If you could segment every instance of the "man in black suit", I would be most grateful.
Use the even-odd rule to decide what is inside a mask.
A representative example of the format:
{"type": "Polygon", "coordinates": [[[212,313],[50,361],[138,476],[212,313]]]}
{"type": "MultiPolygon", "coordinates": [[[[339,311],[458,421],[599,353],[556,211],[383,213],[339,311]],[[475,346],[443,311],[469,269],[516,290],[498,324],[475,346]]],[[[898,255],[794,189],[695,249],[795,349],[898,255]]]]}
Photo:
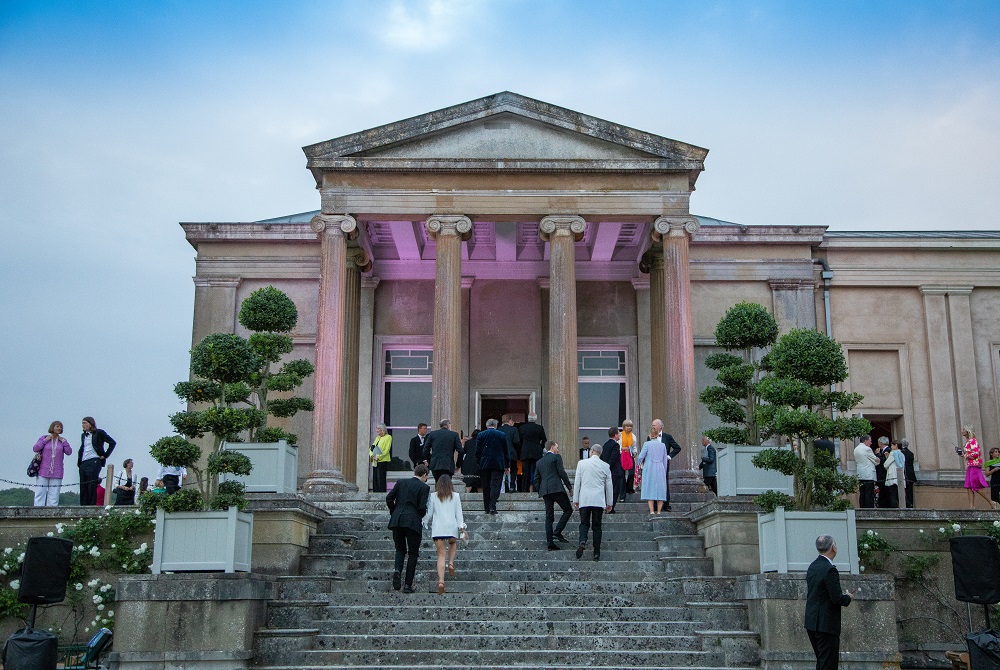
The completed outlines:
{"type": "Polygon", "coordinates": [[[663,432],[664,425],[661,419],[654,419],[653,424],[659,435],[660,440],[665,444],[668,458],[666,465],[666,496],[664,508],[667,512],[671,510],[670,501],[669,477],[670,465],[670,460],[677,456],[681,450],[680,446],[670,434],[663,432]]]}
{"type": "Polygon", "coordinates": [[[562,549],[554,542],[554,538],[567,544],[568,539],[561,535],[572,515],[572,505],[569,496],[572,492],[572,485],[564,468],[558,444],[553,441],[547,441],[545,454],[537,463],[533,487],[544,500],[546,513],[545,528],[547,547],[549,551],[562,549]],[[554,504],[561,506],[562,514],[558,523],[553,531],[554,504]]]}
{"type": "Polygon", "coordinates": [[[842,592],[838,571],[833,562],[838,550],[832,536],[822,535],[816,539],[816,547],[819,555],[809,567],[806,575],[807,597],[805,612],[805,627],[817,660],[816,670],[836,670],[839,662],[839,648],[841,629],[841,608],[849,605],[852,601],[854,592],[842,592]]]}
{"type": "Polygon", "coordinates": [[[509,470],[509,462],[506,436],[497,427],[498,423],[497,419],[489,419],[486,424],[487,429],[477,434],[475,457],[479,464],[484,503],[484,512],[491,515],[497,515],[497,505],[504,473],[509,470]]]}
{"type": "Polygon", "coordinates": [[[456,467],[455,453],[459,455],[459,467],[461,463],[461,458],[463,451],[461,440],[458,433],[450,430],[451,423],[449,419],[442,419],[439,424],[440,428],[427,434],[424,446],[424,460],[429,463],[429,467],[436,481],[443,474],[453,475],[456,467]]]}
{"type": "MultiPolygon", "coordinates": [[[[507,438],[508,444],[508,458],[510,463],[514,463],[520,459],[521,443],[520,432],[514,424],[513,418],[508,415],[507,421],[499,426],[499,430],[504,433],[507,438]]],[[[517,490],[527,490],[520,487],[521,482],[517,482],[515,477],[514,479],[517,490]]]]}
{"type": "Polygon", "coordinates": [[[426,482],[429,471],[426,465],[417,465],[414,471],[414,477],[398,481],[388,493],[386,497],[386,503],[390,512],[389,528],[392,532],[395,549],[395,561],[392,582],[393,589],[400,590],[404,557],[407,557],[406,565],[404,593],[413,593],[413,584],[422,533],[422,519],[426,513],[430,490],[426,482]]]}
{"type": "Polygon", "coordinates": [[[78,465],[80,480],[80,506],[93,506],[97,504],[97,489],[99,485],[101,471],[116,446],[116,441],[103,430],[98,428],[94,418],[89,416],[82,419],[82,428],[81,445],[78,452],[78,465]]]}
{"type": "Polygon", "coordinates": [[[522,491],[529,491],[533,489],[534,472],[536,461],[543,456],[544,446],[547,440],[545,429],[536,422],[538,416],[532,413],[528,415],[528,421],[520,426],[521,452],[522,467],[523,473],[522,480],[523,484],[522,491]]]}
{"type": "Polygon", "coordinates": [[[910,450],[908,440],[904,438],[900,440],[901,450],[904,456],[905,495],[905,503],[907,508],[914,508],[914,494],[913,489],[916,479],[914,464],[914,453],[910,450]]]}
{"type": "Polygon", "coordinates": [[[625,471],[621,463],[621,448],[619,440],[620,436],[619,428],[616,426],[609,428],[608,433],[609,439],[603,444],[602,449],[601,459],[608,463],[611,470],[614,498],[612,509],[608,514],[615,514],[614,507],[621,497],[622,490],[624,486],[625,471]]]}
{"type": "Polygon", "coordinates": [[[411,463],[414,468],[418,465],[423,464],[427,465],[423,457],[424,448],[428,427],[426,423],[419,423],[417,427],[417,435],[412,438],[409,444],[408,454],[411,463]]]}

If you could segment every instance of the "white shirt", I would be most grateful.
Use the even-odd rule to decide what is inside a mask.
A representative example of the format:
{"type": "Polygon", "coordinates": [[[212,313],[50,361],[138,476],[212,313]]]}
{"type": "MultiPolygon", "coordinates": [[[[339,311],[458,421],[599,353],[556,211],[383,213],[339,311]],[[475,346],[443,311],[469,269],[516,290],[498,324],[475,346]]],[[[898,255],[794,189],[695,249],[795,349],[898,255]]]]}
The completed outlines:
{"type": "Polygon", "coordinates": [[[83,448],[81,460],[84,461],[91,459],[100,458],[93,447],[92,440],[92,433],[86,432],[83,439],[83,448]]]}
{"type": "Polygon", "coordinates": [[[156,479],[162,479],[166,475],[175,475],[182,479],[186,476],[186,468],[178,466],[167,466],[161,465],[157,474],[156,479]]]}
{"type": "Polygon", "coordinates": [[[863,442],[854,449],[854,459],[856,463],[857,473],[859,480],[868,481],[874,481],[876,477],[875,465],[879,462],[871,448],[863,442]]]}

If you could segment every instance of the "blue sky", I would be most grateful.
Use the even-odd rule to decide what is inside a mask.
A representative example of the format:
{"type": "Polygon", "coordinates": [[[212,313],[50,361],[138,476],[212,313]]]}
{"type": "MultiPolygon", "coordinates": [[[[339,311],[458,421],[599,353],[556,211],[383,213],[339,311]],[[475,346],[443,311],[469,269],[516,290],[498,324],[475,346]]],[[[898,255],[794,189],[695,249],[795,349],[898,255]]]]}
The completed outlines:
{"type": "Polygon", "coordinates": [[[177,407],[169,388],[186,374],[191,329],[193,253],[176,222],[254,220],[319,208],[300,147],[507,89],[712,150],[691,205],[695,213],[750,224],[816,224],[838,229],[1000,229],[1000,116],[1000,2],[605,2],[505,0],[489,1],[223,2],[24,2],[0,0],[0,275],[6,318],[0,321],[0,372],[5,380],[0,422],[16,457],[0,464],[0,478],[23,482],[29,447],[55,417],[65,421],[75,435],[79,417],[90,413],[121,442],[121,457],[136,457],[144,474],[151,469],[146,446],[170,430],[165,417],[177,407]]]}

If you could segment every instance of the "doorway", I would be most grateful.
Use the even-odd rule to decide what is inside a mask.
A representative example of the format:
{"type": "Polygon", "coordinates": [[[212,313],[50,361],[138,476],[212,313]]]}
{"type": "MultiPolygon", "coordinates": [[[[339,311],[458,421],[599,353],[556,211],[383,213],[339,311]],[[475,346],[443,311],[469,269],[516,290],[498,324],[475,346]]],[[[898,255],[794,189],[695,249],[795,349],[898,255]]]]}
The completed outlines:
{"type": "Polygon", "coordinates": [[[482,430],[486,428],[486,421],[491,418],[503,423],[508,417],[514,420],[515,425],[519,425],[527,421],[528,414],[534,411],[533,407],[534,393],[495,393],[477,392],[476,428],[482,430]]]}

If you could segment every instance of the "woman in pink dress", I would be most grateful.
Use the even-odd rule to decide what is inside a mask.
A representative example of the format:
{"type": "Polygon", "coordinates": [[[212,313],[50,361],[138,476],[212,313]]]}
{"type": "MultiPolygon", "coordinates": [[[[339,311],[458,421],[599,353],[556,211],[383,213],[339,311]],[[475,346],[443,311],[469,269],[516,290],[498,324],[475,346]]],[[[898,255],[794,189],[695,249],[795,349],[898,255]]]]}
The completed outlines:
{"type": "Polygon", "coordinates": [[[967,460],[967,471],[964,485],[968,493],[969,505],[970,509],[975,508],[975,494],[977,493],[987,501],[988,506],[992,509],[992,503],[984,491],[989,486],[982,471],[983,458],[973,430],[971,426],[966,425],[962,427],[961,435],[967,441],[962,451],[962,456],[967,460]]]}

